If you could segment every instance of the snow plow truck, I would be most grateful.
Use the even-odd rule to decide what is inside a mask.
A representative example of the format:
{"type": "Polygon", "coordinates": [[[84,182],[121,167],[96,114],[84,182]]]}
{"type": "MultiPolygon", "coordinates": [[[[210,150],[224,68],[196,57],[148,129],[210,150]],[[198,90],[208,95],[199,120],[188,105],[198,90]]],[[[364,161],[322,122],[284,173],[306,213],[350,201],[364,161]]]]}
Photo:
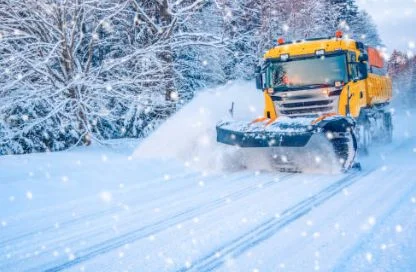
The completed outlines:
{"type": "Polygon", "coordinates": [[[256,68],[256,87],[264,93],[265,108],[263,116],[249,122],[232,120],[222,121],[216,126],[218,142],[243,148],[253,148],[266,150],[271,157],[272,162],[279,170],[300,172],[306,166],[310,167],[327,162],[334,164],[342,171],[346,171],[356,166],[360,167],[356,160],[357,154],[366,153],[372,142],[377,141],[385,143],[391,142],[393,129],[391,112],[387,109],[392,96],[392,83],[386,72],[382,55],[377,49],[367,46],[361,42],[343,37],[343,32],[337,31],[335,37],[319,38],[285,42],[283,38],[278,39],[278,45],[266,52],[261,65],[256,68]]]}

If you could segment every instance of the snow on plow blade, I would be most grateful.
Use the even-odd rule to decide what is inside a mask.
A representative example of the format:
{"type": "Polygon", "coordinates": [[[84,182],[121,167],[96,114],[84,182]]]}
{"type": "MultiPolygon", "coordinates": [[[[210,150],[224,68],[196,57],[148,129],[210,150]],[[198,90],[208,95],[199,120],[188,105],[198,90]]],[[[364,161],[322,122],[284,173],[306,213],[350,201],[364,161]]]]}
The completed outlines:
{"type": "Polygon", "coordinates": [[[313,126],[300,124],[294,124],[274,123],[267,127],[262,124],[249,124],[241,122],[224,122],[216,126],[217,134],[217,141],[221,143],[243,147],[301,147],[305,146],[316,131],[313,126]]]}
{"type": "Polygon", "coordinates": [[[344,171],[352,167],[357,149],[357,145],[353,130],[354,124],[350,119],[337,116],[338,117],[329,118],[313,125],[313,119],[302,118],[292,119],[281,118],[277,121],[267,126],[263,123],[250,123],[238,121],[228,121],[218,124],[216,128],[217,132],[217,142],[238,147],[251,149],[256,148],[263,148],[263,150],[270,152],[276,164],[285,165],[279,168],[286,171],[288,164],[297,171],[309,165],[318,166],[314,163],[329,162],[344,171]]]}

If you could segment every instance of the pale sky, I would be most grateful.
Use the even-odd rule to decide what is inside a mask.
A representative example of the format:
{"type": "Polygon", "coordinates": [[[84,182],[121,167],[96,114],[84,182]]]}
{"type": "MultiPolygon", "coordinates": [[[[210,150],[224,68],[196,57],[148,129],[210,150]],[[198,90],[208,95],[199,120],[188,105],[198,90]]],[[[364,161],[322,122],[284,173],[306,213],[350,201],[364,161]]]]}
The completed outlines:
{"type": "Polygon", "coordinates": [[[369,13],[378,27],[380,35],[389,52],[396,48],[409,54],[415,54],[416,52],[415,48],[416,38],[416,0],[357,0],[358,5],[369,13]]]}

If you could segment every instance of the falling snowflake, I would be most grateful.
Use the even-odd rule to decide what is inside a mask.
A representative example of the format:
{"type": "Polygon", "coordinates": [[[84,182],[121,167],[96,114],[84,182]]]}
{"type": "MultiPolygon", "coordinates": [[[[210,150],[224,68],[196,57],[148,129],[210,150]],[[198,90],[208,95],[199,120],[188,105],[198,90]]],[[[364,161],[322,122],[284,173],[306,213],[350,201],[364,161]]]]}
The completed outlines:
{"type": "Polygon", "coordinates": [[[368,222],[370,225],[371,226],[375,225],[376,221],[375,217],[369,217],[368,220],[368,222]]]}
{"type": "Polygon", "coordinates": [[[346,189],[344,189],[342,190],[344,195],[347,196],[350,194],[348,190],[346,189]]]}
{"type": "Polygon", "coordinates": [[[372,253],[368,252],[365,254],[365,256],[367,261],[371,263],[373,259],[373,257],[372,253]]]}
{"type": "Polygon", "coordinates": [[[101,161],[103,162],[107,162],[108,161],[108,157],[106,155],[102,155],[101,157],[101,161]]]}
{"type": "Polygon", "coordinates": [[[102,191],[104,192],[101,192],[99,196],[100,196],[101,200],[104,202],[111,202],[112,198],[112,196],[111,192],[106,191],[102,191]]]}
{"type": "Polygon", "coordinates": [[[401,225],[397,225],[396,224],[395,229],[397,233],[401,233],[403,230],[402,226],[401,225]]]}
{"type": "Polygon", "coordinates": [[[34,199],[33,198],[33,196],[32,192],[28,191],[27,193],[26,191],[26,198],[30,200],[34,199]]]}
{"type": "Polygon", "coordinates": [[[169,265],[174,265],[174,262],[172,258],[169,257],[165,259],[165,262],[169,265]]]}
{"type": "Polygon", "coordinates": [[[284,32],[288,32],[289,28],[290,27],[286,24],[285,23],[282,27],[284,31],[284,32]]]}

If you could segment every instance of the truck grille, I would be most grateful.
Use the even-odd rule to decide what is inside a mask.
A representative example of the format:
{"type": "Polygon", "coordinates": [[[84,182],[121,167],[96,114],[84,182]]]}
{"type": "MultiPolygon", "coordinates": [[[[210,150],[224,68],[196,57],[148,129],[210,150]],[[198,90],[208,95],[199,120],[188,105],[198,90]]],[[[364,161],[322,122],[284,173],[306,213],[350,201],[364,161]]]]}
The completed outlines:
{"type": "Polygon", "coordinates": [[[338,95],[334,96],[329,96],[325,94],[322,89],[317,89],[311,90],[294,91],[282,93],[278,93],[274,99],[277,111],[279,115],[291,117],[312,116],[317,116],[328,113],[338,112],[338,95]]]}
{"type": "Polygon", "coordinates": [[[305,115],[311,114],[313,115],[318,114],[327,113],[331,112],[333,108],[331,107],[319,107],[315,108],[305,108],[293,110],[280,110],[280,113],[284,115],[292,115],[307,114],[305,115]]]}
{"type": "Polygon", "coordinates": [[[332,103],[332,101],[330,100],[322,100],[320,101],[300,102],[292,103],[282,103],[282,107],[287,108],[294,108],[305,107],[322,106],[328,105],[332,103]]]}

